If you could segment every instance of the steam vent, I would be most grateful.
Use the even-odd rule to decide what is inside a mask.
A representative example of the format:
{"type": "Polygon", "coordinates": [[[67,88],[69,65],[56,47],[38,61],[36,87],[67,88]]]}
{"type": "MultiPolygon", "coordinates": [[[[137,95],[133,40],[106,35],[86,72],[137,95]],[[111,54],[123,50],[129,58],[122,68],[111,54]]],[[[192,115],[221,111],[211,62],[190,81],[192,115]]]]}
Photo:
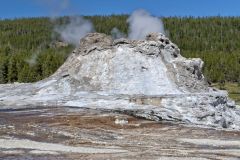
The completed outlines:
{"type": "Polygon", "coordinates": [[[166,37],[162,34],[154,33],[149,34],[145,40],[134,40],[122,39],[112,40],[112,38],[104,34],[96,33],[91,33],[81,39],[79,47],[75,49],[63,65],[50,77],[36,83],[28,84],[14,84],[0,85],[0,109],[16,109],[40,107],[66,106],[77,107],[82,107],[92,109],[107,110],[124,113],[156,121],[168,121],[205,127],[221,128],[240,130],[240,111],[233,101],[229,100],[226,92],[217,90],[208,86],[202,73],[203,62],[200,58],[187,59],[181,56],[179,48],[166,37]]]}

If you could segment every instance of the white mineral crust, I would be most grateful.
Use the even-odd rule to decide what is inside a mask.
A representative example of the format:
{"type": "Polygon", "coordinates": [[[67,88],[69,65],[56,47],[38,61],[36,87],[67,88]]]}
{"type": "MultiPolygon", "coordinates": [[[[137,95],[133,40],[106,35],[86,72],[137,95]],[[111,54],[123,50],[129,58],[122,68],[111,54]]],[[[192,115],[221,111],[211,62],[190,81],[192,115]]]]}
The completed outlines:
{"type": "Polygon", "coordinates": [[[39,107],[44,106],[68,106],[92,108],[113,110],[157,121],[165,120],[170,121],[175,121],[187,124],[218,128],[223,128],[240,130],[240,111],[228,97],[227,92],[220,91],[209,87],[202,73],[203,62],[200,58],[186,59],[180,55],[180,49],[162,34],[154,33],[149,34],[145,40],[137,41],[139,40],[118,39],[113,41],[110,37],[104,34],[96,33],[91,33],[81,39],[79,47],[75,49],[62,66],[50,77],[36,83],[20,84],[12,84],[0,85],[0,109],[39,107]]]}

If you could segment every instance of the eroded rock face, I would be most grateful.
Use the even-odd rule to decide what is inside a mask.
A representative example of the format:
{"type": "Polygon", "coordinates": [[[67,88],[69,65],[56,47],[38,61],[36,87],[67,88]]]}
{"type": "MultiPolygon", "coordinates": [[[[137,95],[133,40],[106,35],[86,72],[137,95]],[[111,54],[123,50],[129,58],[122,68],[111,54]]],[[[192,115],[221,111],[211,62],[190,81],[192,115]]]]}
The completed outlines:
{"type": "Polygon", "coordinates": [[[112,38],[104,34],[96,33],[92,33],[80,40],[80,46],[76,48],[64,64],[58,70],[54,75],[42,81],[32,84],[4,85],[0,86],[0,107],[7,108],[15,106],[19,107],[34,106],[72,106],[113,110],[157,121],[163,120],[176,121],[192,124],[211,127],[235,129],[240,130],[240,111],[236,108],[235,104],[228,99],[227,93],[214,90],[208,87],[202,72],[203,62],[200,58],[186,59],[180,55],[180,49],[166,37],[162,34],[154,33],[149,34],[145,40],[134,40],[122,39],[112,40],[112,38]]]}

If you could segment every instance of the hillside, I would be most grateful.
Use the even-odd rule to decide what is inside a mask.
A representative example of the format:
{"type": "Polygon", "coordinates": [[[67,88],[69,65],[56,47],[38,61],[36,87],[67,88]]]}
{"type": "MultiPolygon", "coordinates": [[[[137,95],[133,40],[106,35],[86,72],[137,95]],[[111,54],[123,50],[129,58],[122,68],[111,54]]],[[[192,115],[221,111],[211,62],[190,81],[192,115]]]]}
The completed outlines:
{"type": "MultiPolygon", "coordinates": [[[[64,62],[66,58],[73,48],[71,45],[67,46],[57,47],[51,44],[59,40],[59,35],[53,32],[53,29],[56,24],[60,25],[68,22],[68,17],[62,17],[53,22],[47,18],[36,18],[9,20],[0,20],[0,83],[17,82],[34,82],[49,76],[64,62]]],[[[164,25],[171,40],[178,45],[181,50],[182,55],[186,57],[201,57],[205,63],[204,74],[210,82],[240,82],[240,18],[228,17],[195,18],[189,17],[182,18],[174,17],[163,18],[164,25]]],[[[112,28],[116,27],[122,32],[127,33],[127,22],[126,24],[127,15],[120,16],[103,16],[85,17],[92,21],[97,32],[109,34],[111,33],[112,28]]]]}

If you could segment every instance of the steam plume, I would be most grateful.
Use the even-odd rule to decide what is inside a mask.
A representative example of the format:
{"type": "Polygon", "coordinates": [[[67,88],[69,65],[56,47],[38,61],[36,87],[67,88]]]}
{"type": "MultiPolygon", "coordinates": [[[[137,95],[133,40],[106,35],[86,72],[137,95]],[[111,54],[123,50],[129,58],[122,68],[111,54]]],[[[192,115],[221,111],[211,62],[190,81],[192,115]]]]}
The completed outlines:
{"type": "Polygon", "coordinates": [[[40,55],[42,50],[43,50],[44,46],[43,42],[42,45],[41,43],[33,53],[30,58],[26,59],[25,58],[25,62],[27,62],[30,66],[34,66],[37,62],[37,59],[39,55],[40,55]]]}
{"type": "Polygon", "coordinates": [[[121,32],[118,28],[114,27],[111,31],[111,36],[112,34],[113,39],[125,38],[127,36],[125,34],[121,32]]]}
{"type": "MultiPolygon", "coordinates": [[[[89,20],[87,20],[80,16],[73,16],[69,18],[69,22],[67,24],[63,25],[55,25],[54,30],[56,32],[60,34],[62,40],[63,40],[66,42],[73,44],[77,46],[79,44],[79,40],[87,34],[87,33],[95,31],[94,30],[94,28],[92,24],[89,20]]],[[[51,12],[51,13],[50,17],[53,23],[55,23],[57,19],[58,15],[59,16],[66,11],[72,10],[71,9],[71,7],[70,0],[34,0],[48,8],[51,12]]]]}
{"type": "Polygon", "coordinates": [[[70,21],[68,24],[61,26],[55,26],[55,31],[60,34],[62,39],[67,42],[73,44],[77,46],[79,44],[79,40],[84,37],[87,33],[93,32],[94,30],[93,24],[88,20],[87,20],[80,16],[72,16],[74,17],[70,17],[70,21]]]}
{"type": "Polygon", "coordinates": [[[127,21],[129,24],[129,31],[128,38],[131,39],[144,39],[146,35],[152,32],[159,32],[164,34],[164,27],[163,22],[159,18],[151,16],[148,12],[142,9],[141,9],[134,11],[131,15],[127,20],[127,21]]]}

